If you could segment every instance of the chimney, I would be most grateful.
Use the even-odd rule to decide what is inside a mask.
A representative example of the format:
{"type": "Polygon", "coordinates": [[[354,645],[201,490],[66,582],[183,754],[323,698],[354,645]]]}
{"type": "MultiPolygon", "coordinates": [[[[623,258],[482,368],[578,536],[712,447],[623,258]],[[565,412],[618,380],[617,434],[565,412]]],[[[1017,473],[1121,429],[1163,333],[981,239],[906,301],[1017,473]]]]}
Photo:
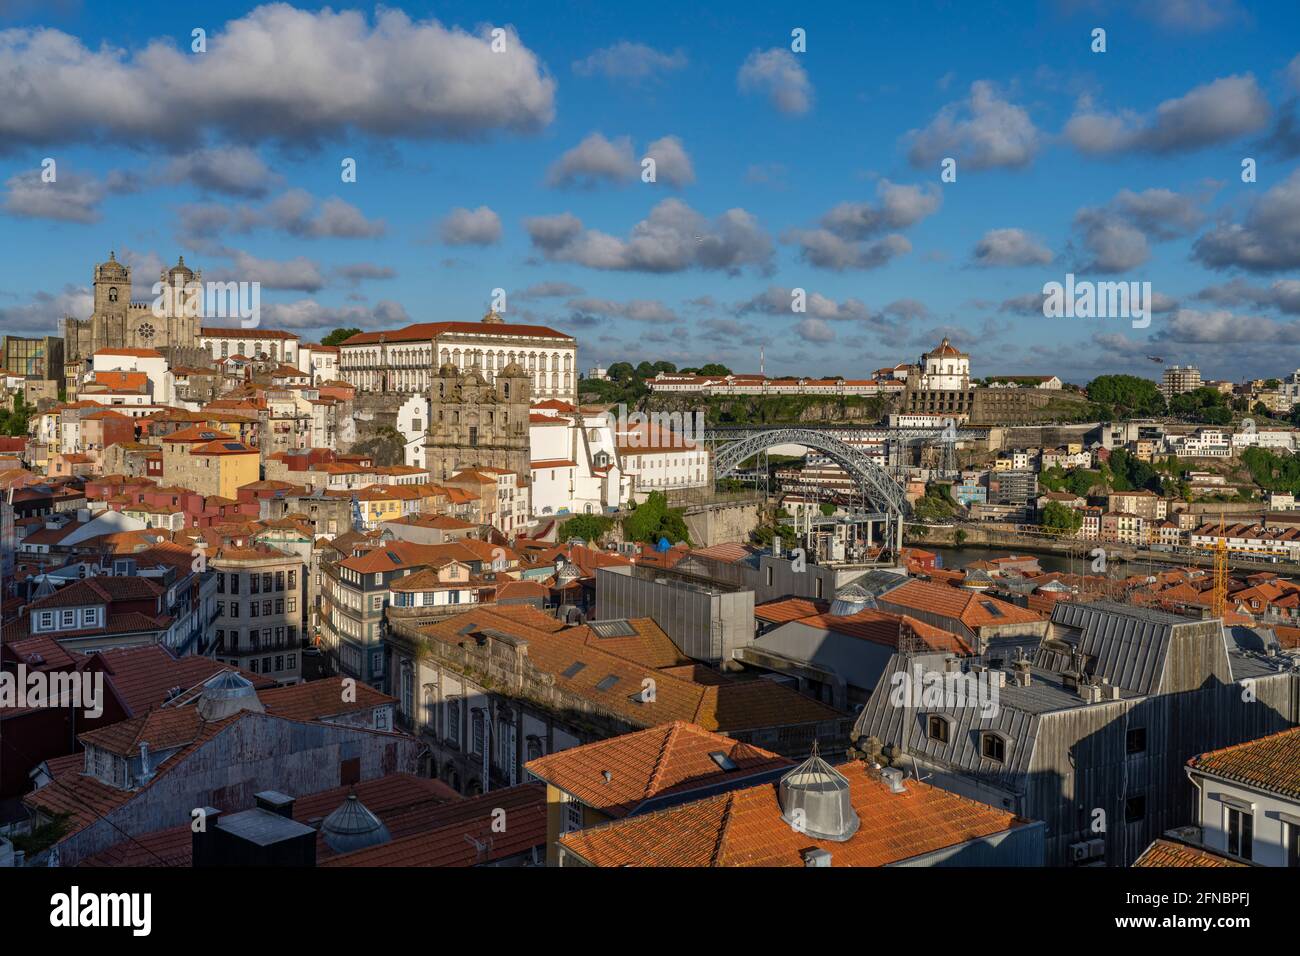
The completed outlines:
{"type": "Polygon", "coordinates": [[[990,686],[1001,688],[1006,686],[1006,671],[995,668],[989,668],[987,672],[987,679],[990,686]]]}
{"type": "Polygon", "coordinates": [[[1102,689],[1100,685],[1090,683],[1080,682],[1077,687],[1077,691],[1080,698],[1089,703],[1096,703],[1101,701],[1102,697],[1102,689]]]}
{"type": "Polygon", "coordinates": [[[293,819],[294,798],[274,790],[265,790],[254,795],[255,805],[260,808],[289,819],[293,819]]]}
{"type": "Polygon", "coordinates": [[[831,867],[832,863],[832,854],[828,851],[821,848],[813,847],[802,850],[801,854],[805,867],[831,867]]]}
{"type": "Polygon", "coordinates": [[[199,816],[192,819],[191,825],[192,857],[191,867],[215,866],[216,854],[214,843],[216,825],[223,811],[210,806],[204,806],[197,811],[199,816]],[[195,825],[198,820],[202,821],[201,829],[195,829],[195,825]]]}
{"type": "Polygon", "coordinates": [[[891,792],[896,794],[906,792],[906,788],[904,785],[904,772],[898,768],[888,767],[881,771],[881,776],[884,782],[888,785],[891,792]]]}
{"type": "Polygon", "coordinates": [[[150,764],[149,745],[146,741],[141,740],[140,747],[141,770],[137,779],[140,784],[147,783],[154,775],[150,764]]]}

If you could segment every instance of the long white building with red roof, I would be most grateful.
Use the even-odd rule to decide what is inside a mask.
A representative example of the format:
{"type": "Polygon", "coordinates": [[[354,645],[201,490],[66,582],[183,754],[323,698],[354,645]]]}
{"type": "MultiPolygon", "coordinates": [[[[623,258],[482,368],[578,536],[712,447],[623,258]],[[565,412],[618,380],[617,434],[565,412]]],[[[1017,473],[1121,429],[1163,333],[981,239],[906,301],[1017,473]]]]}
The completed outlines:
{"type": "Polygon", "coordinates": [[[510,364],[517,364],[531,376],[533,399],[556,399],[576,403],[577,363],[577,341],[571,336],[544,326],[506,323],[497,313],[490,313],[479,322],[416,323],[400,329],[358,333],[340,344],[339,369],[342,379],[366,392],[427,392],[439,369],[449,364],[459,371],[476,369],[489,383],[510,364]]]}

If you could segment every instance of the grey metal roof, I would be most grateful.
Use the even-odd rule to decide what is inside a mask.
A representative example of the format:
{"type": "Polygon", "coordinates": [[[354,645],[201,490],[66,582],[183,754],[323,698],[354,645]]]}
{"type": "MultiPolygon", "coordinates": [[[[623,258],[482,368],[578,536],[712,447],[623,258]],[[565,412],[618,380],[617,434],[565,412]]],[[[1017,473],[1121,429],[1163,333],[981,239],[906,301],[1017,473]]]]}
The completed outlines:
{"type": "MultiPolygon", "coordinates": [[[[1086,659],[1086,671],[1095,677],[1142,695],[1154,694],[1159,687],[1175,627],[1200,623],[1193,619],[1151,609],[1136,608],[1112,602],[1100,601],[1083,604],[1058,601],[1052,612],[1053,635],[1074,643],[1086,659]],[[1058,628],[1071,628],[1077,635],[1058,633],[1058,628]]],[[[1045,647],[1035,659],[1036,665],[1059,670],[1062,662],[1045,647]]]]}

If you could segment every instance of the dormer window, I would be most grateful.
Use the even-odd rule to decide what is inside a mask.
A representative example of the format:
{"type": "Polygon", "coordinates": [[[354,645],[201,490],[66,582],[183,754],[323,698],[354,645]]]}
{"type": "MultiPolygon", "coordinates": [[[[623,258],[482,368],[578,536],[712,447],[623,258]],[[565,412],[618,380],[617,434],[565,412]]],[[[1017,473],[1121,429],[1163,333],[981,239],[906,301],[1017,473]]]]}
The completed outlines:
{"type": "Polygon", "coordinates": [[[927,735],[930,739],[943,743],[947,743],[950,738],[950,725],[947,719],[939,715],[932,715],[928,718],[927,725],[927,735]]]}
{"type": "Polygon", "coordinates": [[[981,733],[981,754],[984,758],[1001,763],[1005,761],[1006,740],[999,734],[991,732],[981,733]]]}

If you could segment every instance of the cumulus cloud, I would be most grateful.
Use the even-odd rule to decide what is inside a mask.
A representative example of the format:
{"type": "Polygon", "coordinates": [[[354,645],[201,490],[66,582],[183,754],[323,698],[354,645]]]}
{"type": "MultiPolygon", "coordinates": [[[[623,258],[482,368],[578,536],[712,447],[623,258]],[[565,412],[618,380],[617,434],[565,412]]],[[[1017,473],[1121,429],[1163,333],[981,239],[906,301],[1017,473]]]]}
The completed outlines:
{"type": "Polygon", "coordinates": [[[294,189],[285,193],[269,204],[265,212],[267,220],[273,226],[299,238],[370,238],[384,234],[386,227],[383,221],[370,221],[353,205],[335,196],[327,199],[316,208],[316,200],[306,190],[294,189]]]}
{"type": "Polygon", "coordinates": [[[1149,240],[1168,240],[1190,234],[1205,219],[1198,202],[1192,198],[1166,189],[1149,189],[1141,192],[1122,190],[1104,207],[1085,207],[1075,215],[1074,226],[1091,258],[1083,267],[1088,271],[1123,272],[1145,263],[1150,257],[1149,240]]]}
{"type": "Polygon", "coordinates": [[[281,179],[269,170],[255,151],[243,146],[229,146],[197,150],[171,160],[160,179],[167,182],[188,182],[205,191],[240,197],[261,198],[281,179]]]}
{"type": "Polygon", "coordinates": [[[1257,342],[1294,343],[1300,340],[1300,322],[1280,323],[1260,316],[1243,316],[1228,310],[1203,311],[1181,308],[1166,321],[1152,339],[1192,344],[1241,344],[1253,341],[1257,342]]]}
{"type": "Polygon", "coordinates": [[[906,229],[938,211],[942,203],[942,196],[937,186],[898,185],[882,178],[877,185],[878,203],[862,202],[841,202],[824,215],[819,223],[822,227],[843,239],[852,241],[864,239],[891,230],[906,229]]]}
{"type": "Polygon", "coordinates": [[[12,333],[30,333],[44,335],[62,335],[62,319],[65,315],[80,318],[87,318],[93,310],[93,296],[88,288],[66,285],[59,293],[52,293],[45,291],[37,292],[29,301],[13,305],[0,304],[0,329],[12,333]]]}
{"type": "Polygon", "coordinates": [[[513,294],[514,299],[532,300],[548,298],[571,297],[583,294],[583,289],[570,283],[559,281],[544,281],[530,286],[513,294]]]}
{"type": "Polygon", "coordinates": [[[1096,108],[1089,97],[1083,98],[1064,130],[1065,138],[1082,152],[1097,155],[1131,152],[1166,154],[1191,151],[1231,140],[1267,125],[1270,113],[1266,98],[1252,74],[1223,77],[1196,87],[1183,96],[1162,102],[1152,114],[1140,115],[1131,111],[1109,112],[1096,108]]]}
{"type": "Polygon", "coordinates": [[[809,230],[792,229],[783,234],[783,241],[796,244],[800,247],[800,255],[803,260],[817,267],[841,271],[849,269],[866,270],[882,267],[895,258],[907,254],[912,248],[910,241],[900,234],[895,233],[867,243],[857,243],[844,239],[827,228],[809,230]]]}
{"type": "Polygon", "coordinates": [[[547,171],[547,185],[554,187],[578,187],[591,188],[601,182],[624,183],[635,177],[638,165],[633,155],[631,137],[624,136],[611,141],[599,132],[590,133],[576,146],[565,152],[547,171]]]}
{"type": "Polygon", "coordinates": [[[499,241],[502,234],[502,227],[499,215],[490,208],[484,205],[472,210],[461,207],[454,208],[440,223],[440,234],[443,242],[448,245],[490,245],[499,241]]]}
{"type": "Polygon", "coordinates": [[[1223,306],[1249,305],[1258,308],[1272,308],[1284,313],[1300,315],[1300,279],[1278,279],[1266,287],[1253,285],[1241,278],[1223,284],[1209,287],[1197,293],[1196,298],[1223,306]]]}
{"type": "Polygon", "coordinates": [[[16,174],[7,180],[4,208],[8,214],[23,218],[34,218],[87,224],[100,221],[101,216],[100,205],[107,192],[104,184],[92,176],[84,175],[67,170],[59,170],[55,182],[45,182],[42,178],[42,171],[38,169],[16,174]]]}
{"type": "Polygon", "coordinates": [[[6,89],[6,108],[0,115],[0,149],[20,149],[32,145],[107,140],[135,144],[148,140],[181,150],[213,132],[243,143],[266,140],[311,144],[352,131],[383,137],[467,139],[497,131],[532,132],[553,119],[555,82],[512,28],[506,28],[506,53],[493,53],[488,26],[475,35],[431,20],[415,21],[399,10],[381,8],[371,24],[360,11],[300,10],[285,4],[263,5],[209,33],[207,54],[197,56],[169,41],[155,40],[135,53],[106,43],[92,50],[75,37],[55,29],[23,28],[0,31],[0,88],[6,89]]]}
{"type": "Polygon", "coordinates": [[[583,76],[601,75],[609,78],[638,82],[657,77],[663,74],[684,69],[687,64],[687,56],[679,49],[671,53],[662,52],[642,43],[622,41],[607,47],[598,49],[583,59],[573,62],[572,67],[574,73],[583,76]]]}
{"type": "Polygon", "coordinates": [[[653,158],[655,162],[655,181],[679,187],[695,182],[695,175],[691,161],[680,139],[676,136],[668,135],[652,142],[647,146],[643,157],[634,154],[634,146],[630,137],[624,136],[611,140],[597,131],[587,136],[576,146],[565,152],[547,171],[546,184],[557,189],[573,187],[589,189],[603,183],[622,185],[636,180],[642,173],[641,158],[653,158]]]}
{"type": "Polygon", "coordinates": [[[985,79],[972,83],[969,98],[944,106],[926,128],[909,132],[909,161],[916,167],[930,167],[947,157],[956,158],[959,169],[975,170],[1002,167],[1024,167],[1031,163],[1040,145],[1040,134],[1025,109],[1004,99],[995,84],[985,79]]]}
{"type": "Polygon", "coordinates": [[[607,299],[590,297],[571,300],[566,304],[577,313],[593,314],[605,317],[618,317],[644,323],[661,324],[677,322],[679,318],[675,312],[659,300],[633,300],[626,302],[618,302],[607,299]]]}
{"type": "Polygon", "coordinates": [[[1025,230],[1014,228],[1001,228],[987,231],[975,246],[974,261],[981,266],[1015,266],[1042,265],[1052,262],[1053,252],[1025,230]]]}
{"type": "Polygon", "coordinates": [[[291,290],[315,293],[325,286],[325,281],[318,264],[302,256],[287,260],[276,260],[259,258],[238,250],[230,250],[232,265],[228,268],[213,269],[210,278],[220,282],[236,281],[260,283],[263,288],[270,290],[291,290]]]}
{"type": "MultiPolygon", "coordinates": [[[[870,309],[856,297],[838,301],[814,291],[808,293],[805,289],[804,302],[806,313],[810,317],[825,321],[865,320],[870,317],[870,309]]],[[[761,293],[735,306],[735,314],[797,315],[793,307],[795,301],[794,290],[786,287],[770,286],[761,293]]]]}
{"type": "Polygon", "coordinates": [[[355,285],[362,281],[371,280],[385,280],[395,278],[398,273],[390,267],[367,262],[338,265],[332,268],[332,273],[348,283],[355,285]]]}
{"type": "Polygon", "coordinates": [[[685,186],[695,182],[695,175],[691,161],[679,137],[668,135],[649,144],[646,150],[646,157],[654,159],[656,168],[656,181],[679,187],[685,186]]]}
{"type": "Polygon", "coordinates": [[[292,329],[330,329],[342,327],[353,327],[365,329],[397,327],[410,324],[410,318],[401,304],[390,300],[382,300],[369,307],[363,306],[333,307],[322,305],[313,299],[304,299],[289,303],[262,304],[262,322],[265,327],[292,329]]]}
{"type": "Polygon", "coordinates": [[[794,328],[796,334],[803,340],[814,343],[825,343],[833,341],[836,337],[834,329],[823,320],[810,317],[798,322],[794,328]]]}
{"type": "Polygon", "coordinates": [[[1193,247],[1193,257],[1212,269],[1240,268],[1252,272],[1268,272],[1300,268],[1300,169],[1292,171],[1286,180],[1271,188],[1250,207],[1241,223],[1223,223],[1211,229],[1197,239],[1193,247]]]}
{"type": "Polygon", "coordinates": [[[524,223],[534,247],[549,261],[570,262],[601,270],[671,273],[693,268],[735,274],[747,266],[769,270],[773,251],[771,240],[759,226],[756,217],[742,209],[730,209],[711,221],[677,198],[669,198],[656,205],[646,219],[634,225],[627,240],[584,227],[580,219],[569,213],[529,218],[524,223]]]}
{"type": "Polygon", "coordinates": [[[1225,27],[1236,21],[1247,19],[1245,13],[1235,0],[1141,0],[1136,7],[1138,13],[1166,28],[1188,32],[1204,32],[1225,27]]]}
{"type": "Polygon", "coordinates": [[[773,107],[786,115],[803,115],[811,109],[813,97],[812,85],[802,65],[790,50],[778,47],[763,51],[752,51],[741,66],[737,78],[737,86],[742,93],[765,95],[773,107]]]}

